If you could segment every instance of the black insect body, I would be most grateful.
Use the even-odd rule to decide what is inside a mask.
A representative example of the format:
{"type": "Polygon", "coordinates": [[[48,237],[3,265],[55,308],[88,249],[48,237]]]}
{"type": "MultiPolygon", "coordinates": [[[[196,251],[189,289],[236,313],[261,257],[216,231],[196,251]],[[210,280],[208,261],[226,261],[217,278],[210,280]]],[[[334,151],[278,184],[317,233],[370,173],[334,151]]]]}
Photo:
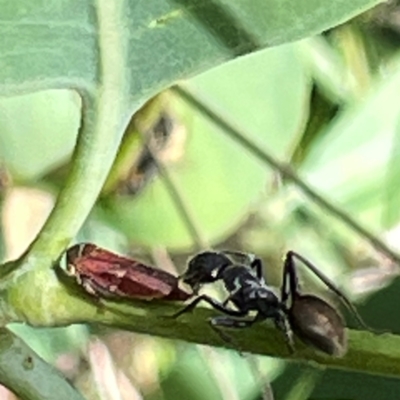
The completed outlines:
{"type": "MultiPolygon", "coordinates": [[[[222,304],[208,295],[200,295],[174,316],[176,317],[194,309],[199,302],[204,301],[228,316],[220,316],[210,319],[211,325],[215,328],[221,327],[236,328],[242,328],[249,327],[255,323],[268,319],[272,319],[278,329],[282,331],[291,350],[293,349],[293,341],[285,304],[281,302],[276,289],[266,284],[262,275],[262,265],[261,260],[250,254],[235,252],[211,252],[207,251],[197,255],[189,262],[188,269],[182,277],[184,282],[190,285],[195,292],[204,284],[221,280],[229,294],[222,304]],[[248,318],[248,316],[251,311],[256,311],[256,316],[248,318]],[[235,309],[228,306],[229,302],[234,305],[235,309]],[[234,263],[241,262],[241,264],[234,263]]],[[[223,333],[218,330],[219,335],[223,333]]]]}
{"type": "Polygon", "coordinates": [[[275,288],[266,285],[264,279],[258,275],[257,271],[249,269],[249,267],[241,265],[231,265],[223,270],[222,277],[225,287],[230,294],[223,304],[226,313],[227,304],[230,302],[235,305],[236,309],[240,311],[240,317],[245,317],[252,311],[256,312],[255,317],[247,319],[233,319],[229,317],[216,317],[211,322],[214,326],[236,327],[241,328],[250,326],[257,322],[267,319],[273,320],[278,329],[282,330],[285,336],[287,343],[292,347],[292,341],[291,332],[287,322],[285,306],[280,300],[275,288]]]}
{"type": "Polygon", "coordinates": [[[262,265],[261,260],[252,254],[232,251],[212,252],[214,251],[206,251],[198,254],[189,261],[187,270],[182,276],[184,282],[191,286],[194,292],[197,293],[199,289],[203,284],[210,283],[220,280],[227,282],[228,276],[232,276],[232,273],[228,271],[236,267],[242,266],[247,267],[245,270],[236,271],[235,275],[242,276],[241,272],[247,273],[249,269],[254,269],[256,273],[256,279],[258,280],[262,279],[262,265]]]}
{"type": "Polygon", "coordinates": [[[284,264],[283,281],[280,296],[276,293],[276,289],[266,284],[262,274],[262,264],[260,259],[250,254],[235,252],[215,252],[207,251],[197,255],[189,262],[187,271],[182,276],[183,281],[191,286],[195,292],[204,284],[211,283],[219,280],[223,282],[225,287],[229,294],[225,301],[221,303],[206,295],[200,295],[175,315],[176,318],[186,312],[193,310],[199,302],[204,301],[227,316],[213,317],[210,322],[213,327],[245,328],[263,320],[272,319],[278,329],[282,331],[291,351],[294,349],[292,331],[303,341],[328,354],[336,356],[345,354],[347,341],[343,319],[333,307],[317,296],[302,293],[298,281],[295,260],[299,261],[309,269],[331,290],[335,293],[354,314],[362,325],[365,326],[350,302],[340,290],[312,264],[302,256],[292,251],[287,252],[284,264]],[[248,316],[251,310],[257,314],[252,318],[248,316]],[[235,308],[230,307],[229,303],[233,304],[235,308]]]}

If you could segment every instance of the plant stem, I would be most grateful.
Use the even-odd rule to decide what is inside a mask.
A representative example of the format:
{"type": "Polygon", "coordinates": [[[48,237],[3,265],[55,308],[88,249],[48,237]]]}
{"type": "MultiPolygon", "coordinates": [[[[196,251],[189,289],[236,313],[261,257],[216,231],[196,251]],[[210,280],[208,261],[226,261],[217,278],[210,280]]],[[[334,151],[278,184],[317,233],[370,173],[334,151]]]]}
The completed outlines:
{"type": "Polygon", "coordinates": [[[186,228],[192,239],[198,251],[203,250],[209,247],[207,241],[201,231],[200,227],[197,223],[193,214],[191,211],[189,206],[185,200],[183,195],[177,183],[173,178],[167,169],[157,157],[157,155],[149,148],[153,159],[162,178],[166,188],[170,195],[174,203],[176,208],[185,224],[186,228]]]}
{"type": "Polygon", "coordinates": [[[98,86],[93,92],[84,94],[82,98],[83,104],[82,123],[80,129],[71,169],[64,188],[60,194],[54,209],[36,240],[29,249],[24,259],[26,268],[30,268],[40,262],[42,267],[48,268],[59,256],[79,230],[92,208],[96,200],[113,162],[132,108],[128,101],[129,93],[129,84],[126,71],[126,44],[127,38],[121,23],[123,19],[124,1],[97,0],[98,31],[100,59],[98,86]]]}
{"type": "Polygon", "coordinates": [[[227,135],[249,151],[263,162],[279,172],[283,177],[295,185],[308,197],[322,208],[341,221],[355,232],[366,240],[376,249],[384,254],[394,262],[400,265],[400,255],[394,251],[344,211],[326,199],[312,188],[297,175],[288,164],[279,161],[254,142],[247,138],[245,132],[236,127],[228,119],[223,117],[221,113],[216,112],[206,105],[206,103],[200,99],[188,89],[181,86],[174,86],[173,91],[220,127],[227,135]]]}
{"type": "Polygon", "coordinates": [[[83,400],[83,398],[66,380],[56,369],[42,359],[27,346],[22,340],[6,329],[2,328],[0,331],[0,383],[11,390],[23,400],[83,400]]]}
{"type": "MultiPolygon", "coordinates": [[[[272,324],[264,323],[255,324],[251,329],[229,329],[230,342],[223,341],[221,337],[212,329],[209,323],[210,318],[215,316],[215,311],[201,307],[176,319],[170,317],[181,309],[182,305],[171,302],[153,301],[141,301],[125,303],[84,299],[66,294],[65,288],[52,286],[52,291],[46,294],[47,301],[42,304],[43,308],[35,320],[24,321],[39,326],[50,326],[50,319],[60,325],[68,325],[84,321],[90,324],[99,324],[121,329],[178,340],[220,347],[225,347],[255,354],[272,356],[300,362],[307,362],[314,361],[321,365],[336,368],[400,377],[400,336],[391,334],[377,335],[369,332],[348,330],[349,343],[346,355],[341,358],[330,357],[316,352],[296,340],[296,353],[290,354],[282,334],[272,324]],[[60,308],[60,304],[68,305],[60,308]]],[[[20,307],[29,307],[21,302],[20,307]]],[[[33,314],[27,310],[25,316],[33,314]]]]}
{"type": "Polygon", "coordinates": [[[154,309],[145,315],[137,313],[121,318],[121,316],[113,317],[97,313],[92,321],[98,323],[106,322],[106,325],[117,326],[123,329],[180,340],[213,346],[224,347],[260,355],[267,355],[302,362],[314,361],[321,365],[342,369],[391,376],[400,377],[400,336],[391,334],[375,335],[369,332],[348,330],[349,342],[349,347],[345,356],[341,358],[336,358],[324,355],[304,346],[302,343],[296,342],[296,354],[290,355],[282,336],[274,327],[266,323],[253,326],[252,329],[229,330],[229,336],[232,340],[228,342],[223,341],[210,326],[209,321],[210,317],[215,316],[215,312],[202,308],[196,309],[192,315],[186,315],[176,319],[168,317],[181,308],[171,306],[167,309],[154,309]]]}
{"type": "Polygon", "coordinates": [[[29,292],[29,280],[20,280],[20,285],[14,285],[1,294],[13,304],[13,315],[0,315],[3,319],[8,317],[8,322],[21,322],[36,326],[64,326],[78,323],[99,324],[130,331],[212,346],[232,348],[240,351],[289,359],[301,362],[315,361],[320,365],[357,371],[400,377],[400,335],[385,334],[377,335],[369,332],[348,330],[349,341],[347,354],[342,358],[337,358],[321,355],[297,341],[295,354],[290,354],[282,334],[272,324],[266,323],[255,324],[251,329],[229,329],[230,342],[224,341],[211,327],[209,323],[210,318],[215,316],[215,311],[201,307],[178,318],[170,317],[182,308],[182,304],[176,302],[158,301],[134,301],[114,302],[83,295],[82,289],[70,278],[61,279],[56,275],[64,273],[57,267],[57,274],[45,269],[35,271],[35,275],[39,275],[38,280],[45,282],[43,293],[37,290],[29,292]]]}

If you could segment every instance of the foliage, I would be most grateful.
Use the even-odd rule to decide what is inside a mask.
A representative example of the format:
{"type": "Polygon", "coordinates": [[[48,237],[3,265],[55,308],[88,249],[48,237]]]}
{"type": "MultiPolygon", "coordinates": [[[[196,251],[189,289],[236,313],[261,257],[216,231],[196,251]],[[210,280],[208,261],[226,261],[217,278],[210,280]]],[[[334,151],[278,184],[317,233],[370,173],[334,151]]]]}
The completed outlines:
{"type": "MultiPolygon", "coordinates": [[[[379,3],[371,0],[336,1],[329,4],[315,0],[208,1],[172,0],[141,1],[77,0],[58,2],[1,0],[0,115],[0,202],[3,214],[2,245],[4,259],[24,253],[17,260],[4,264],[1,274],[1,323],[8,328],[0,339],[0,380],[23,398],[79,398],[64,379],[9,331],[13,331],[53,365],[63,353],[88,358],[99,398],[120,398],[115,382],[102,376],[92,357],[97,356],[113,369],[107,349],[90,339],[89,331],[111,341],[113,335],[96,324],[218,346],[224,345],[207,327],[208,311],[202,310],[177,322],[164,318],[180,305],[150,304],[98,304],[65,286],[56,273],[60,257],[71,241],[87,240],[123,252],[140,248],[159,255],[159,247],[167,247],[177,259],[199,247],[222,244],[256,252],[277,267],[284,251],[291,248],[308,255],[330,276],[351,278],[350,271],[363,263],[387,265],[374,273],[381,280],[399,259],[381,238],[398,225],[398,103],[399,70],[396,29],[390,19],[390,6],[377,9],[347,24],[331,29],[379,3]],[[120,195],[114,189],[126,155],[141,152],[140,134],[161,108],[182,132],[177,155],[165,158],[165,171],[134,196],[120,195]],[[39,189],[51,199],[57,193],[57,201],[39,234],[26,251],[30,239],[21,240],[27,224],[22,213],[27,201],[33,207],[39,189]],[[185,84],[166,93],[164,98],[143,105],[159,92],[184,79],[185,84]],[[24,387],[17,381],[21,366],[34,374],[24,387]],[[254,53],[216,69],[204,71],[247,53],[254,53]],[[7,372],[3,363],[13,354],[19,355],[7,372]],[[16,208],[15,195],[25,194],[23,208],[16,208]],[[87,322],[90,326],[56,329],[55,327],[87,322]],[[19,230],[17,244],[11,241],[13,231],[19,230]],[[300,40],[329,29],[323,36],[300,40]],[[21,323],[47,328],[34,329],[21,323]],[[382,253],[372,253],[371,244],[382,253]]],[[[148,337],[129,360],[141,364],[135,385],[142,388],[146,398],[190,398],[257,398],[265,380],[271,380],[277,394],[297,399],[328,392],[335,396],[357,397],[348,386],[335,384],[341,372],[319,370],[311,363],[303,373],[275,358],[256,359],[260,376],[254,373],[254,361],[241,359],[231,352],[187,348],[184,352],[166,343],[155,353],[158,341],[148,337]],[[145,382],[145,360],[149,360],[150,378],[145,382]],[[287,380],[294,382],[291,392],[287,380]]],[[[300,346],[296,359],[316,360],[320,365],[398,376],[398,335],[377,336],[351,330],[349,355],[342,359],[328,359],[300,346]]],[[[389,289],[371,297],[362,307],[363,315],[376,328],[400,332],[394,315],[395,290],[389,289]]],[[[261,326],[254,330],[232,335],[243,350],[288,358],[287,352],[275,331],[261,326]]],[[[398,385],[396,379],[357,375],[358,388],[377,385],[380,397],[389,398],[398,385]]],[[[272,282],[278,282],[279,268],[267,269],[272,282]]],[[[90,397],[96,396],[75,377],[75,384],[90,397]]],[[[375,277],[364,272],[363,280],[375,277]]]]}

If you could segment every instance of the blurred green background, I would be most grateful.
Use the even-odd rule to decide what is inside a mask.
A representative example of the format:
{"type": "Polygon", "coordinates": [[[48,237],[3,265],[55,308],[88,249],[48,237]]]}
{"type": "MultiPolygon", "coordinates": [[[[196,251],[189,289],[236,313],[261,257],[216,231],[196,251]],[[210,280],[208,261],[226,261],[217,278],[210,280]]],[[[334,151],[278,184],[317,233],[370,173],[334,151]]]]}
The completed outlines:
{"type": "MultiPolygon", "coordinates": [[[[191,91],[237,126],[264,151],[291,165],[307,183],[382,239],[399,249],[400,195],[400,22],[400,6],[392,1],[320,36],[252,54],[184,82],[191,91]]],[[[204,242],[214,248],[232,248],[255,253],[264,258],[268,280],[279,286],[284,253],[291,248],[308,257],[341,286],[358,305],[362,315],[371,326],[400,333],[400,319],[398,315],[399,282],[395,279],[396,267],[339,219],[307,197],[293,184],[233,140],[220,128],[172,90],[147,108],[162,110],[172,122],[171,134],[159,154],[204,242]]],[[[56,365],[90,398],[119,398],[110,388],[116,380],[125,398],[164,399],[234,399],[253,400],[266,398],[271,385],[276,399],[399,399],[400,381],[391,378],[331,370],[264,357],[242,357],[237,353],[119,332],[77,326],[61,329],[36,330],[15,324],[12,329],[46,359],[56,365]],[[101,369],[96,361],[100,356],[103,363],[101,369]]],[[[80,118],[80,98],[71,91],[53,90],[0,100],[0,177],[2,224],[0,254],[2,261],[21,254],[41,226],[63,181],[74,145],[80,118]]],[[[125,137],[128,157],[121,152],[107,191],[103,193],[77,240],[93,242],[112,250],[140,257],[163,268],[183,271],[186,258],[198,247],[162,177],[152,172],[136,193],[121,193],[115,188],[125,180],[119,171],[135,165],[141,150],[140,134],[146,133],[134,119],[125,137]]]]}

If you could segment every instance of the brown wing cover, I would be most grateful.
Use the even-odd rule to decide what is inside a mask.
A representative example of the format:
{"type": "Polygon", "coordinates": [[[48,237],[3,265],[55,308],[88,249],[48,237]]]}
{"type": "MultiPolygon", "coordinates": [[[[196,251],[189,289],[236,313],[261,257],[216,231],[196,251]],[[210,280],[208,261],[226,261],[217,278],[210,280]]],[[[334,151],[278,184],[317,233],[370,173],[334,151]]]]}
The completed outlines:
{"type": "Polygon", "coordinates": [[[91,290],[101,297],[122,297],[136,299],[143,299],[147,300],[156,299],[183,301],[192,296],[178,287],[178,277],[165,271],[148,266],[136,260],[121,256],[91,244],[85,243],[76,245],[67,250],[66,256],[67,260],[67,269],[74,272],[78,281],[90,286],[91,290]]]}

